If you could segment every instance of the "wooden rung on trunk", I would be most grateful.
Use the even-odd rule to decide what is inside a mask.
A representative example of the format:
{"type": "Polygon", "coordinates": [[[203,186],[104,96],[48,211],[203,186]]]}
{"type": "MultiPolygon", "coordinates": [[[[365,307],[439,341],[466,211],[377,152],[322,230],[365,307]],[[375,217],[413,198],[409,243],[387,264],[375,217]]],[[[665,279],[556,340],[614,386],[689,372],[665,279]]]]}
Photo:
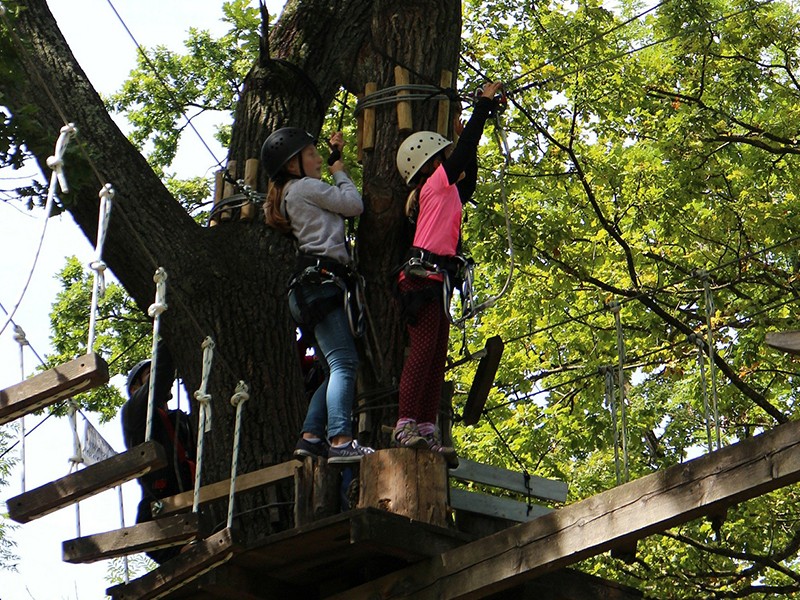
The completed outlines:
{"type": "Polygon", "coordinates": [[[525,522],[549,513],[552,509],[536,505],[529,506],[525,503],[504,497],[498,497],[477,492],[473,492],[451,487],[449,505],[452,509],[462,510],[515,522],[525,522]]]}
{"type": "MultiPolygon", "coordinates": [[[[295,470],[301,465],[297,461],[292,460],[249,473],[238,475],[236,479],[236,492],[238,493],[262,487],[294,476],[295,470]]],[[[193,489],[177,495],[165,498],[153,503],[153,514],[164,515],[190,510],[193,504],[193,489]]],[[[204,504],[216,500],[227,497],[230,491],[230,479],[200,487],[199,503],[204,504]]]]}
{"type": "Polygon", "coordinates": [[[142,523],[116,530],[68,540],[62,543],[62,555],[63,561],[76,564],[93,562],[146,551],[150,551],[183,544],[199,537],[199,515],[192,513],[185,515],[177,515],[142,523]]]}
{"type": "Polygon", "coordinates": [[[102,357],[94,353],[85,355],[36,375],[15,385],[0,391],[0,426],[24,415],[53,404],[58,401],[106,383],[109,379],[108,366],[102,357]]]}
{"type": "Polygon", "coordinates": [[[6,502],[9,517],[18,523],[26,523],[111,488],[155,470],[165,467],[167,463],[165,451],[157,442],[150,441],[107,459],[10,499],[6,502]]]}
{"type": "Polygon", "coordinates": [[[127,584],[121,584],[107,589],[106,594],[117,600],[146,600],[161,597],[185,585],[228,561],[239,550],[236,537],[231,529],[227,528],[212,536],[193,544],[176,557],[164,563],[158,568],[127,584]]]}

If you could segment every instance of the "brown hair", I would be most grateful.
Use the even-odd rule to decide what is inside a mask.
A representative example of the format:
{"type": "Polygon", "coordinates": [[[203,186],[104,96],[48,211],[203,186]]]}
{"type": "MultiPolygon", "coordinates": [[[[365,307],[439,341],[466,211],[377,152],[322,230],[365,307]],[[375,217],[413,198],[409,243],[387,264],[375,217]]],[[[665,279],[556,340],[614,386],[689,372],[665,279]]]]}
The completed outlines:
{"type": "Polygon", "coordinates": [[[281,181],[269,182],[265,201],[263,209],[266,223],[271,227],[285,234],[291,233],[291,225],[287,217],[281,212],[280,207],[282,197],[287,181],[282,179],[281,181]]]}

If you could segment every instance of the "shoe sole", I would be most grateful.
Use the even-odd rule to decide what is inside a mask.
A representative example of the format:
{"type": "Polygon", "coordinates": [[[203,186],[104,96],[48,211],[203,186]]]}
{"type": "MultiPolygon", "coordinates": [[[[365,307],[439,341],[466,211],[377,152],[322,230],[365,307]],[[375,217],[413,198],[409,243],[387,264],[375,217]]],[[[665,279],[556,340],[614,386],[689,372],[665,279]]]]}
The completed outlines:
{"type": "Polygon", "coordinates": [[[309,451],[301,450],[295,450],[293,453],[293,457],[298,460],[302,461],[306,458],[326,458],[326,456],[324,455],[315,454],[309,451]]]}
{"type": "Polygon", "coordinates": [[[427,441],[421,437],[416,437],[416,439],[411,438],[406,442],[402,442],[396,439],[394,441],[394,446],[401,448],[428,449],[428,445],[427,441]]]}
{"type": "Polygon", "coordinates": [[[342,456],[336,457],[336,456],[328,458],[328,464],[352,464],[360,462],[363,456],[359,455],[360,456],[342,456]]]}

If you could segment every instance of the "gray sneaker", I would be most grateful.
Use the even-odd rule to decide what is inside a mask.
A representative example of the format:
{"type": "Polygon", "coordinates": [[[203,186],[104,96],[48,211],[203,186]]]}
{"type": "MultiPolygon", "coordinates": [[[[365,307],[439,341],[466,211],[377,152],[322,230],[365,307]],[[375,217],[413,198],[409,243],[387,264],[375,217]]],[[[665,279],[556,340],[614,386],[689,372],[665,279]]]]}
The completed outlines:
{"type": "Polygon", "coordinates": [[[353,440],[345,446],[339,448],[332,446],[328,446],[328,464],[349,464],[359,462],[363,456],[373,453],[374,449],[364,446],[359,445],[356,440],[353,440]]]}

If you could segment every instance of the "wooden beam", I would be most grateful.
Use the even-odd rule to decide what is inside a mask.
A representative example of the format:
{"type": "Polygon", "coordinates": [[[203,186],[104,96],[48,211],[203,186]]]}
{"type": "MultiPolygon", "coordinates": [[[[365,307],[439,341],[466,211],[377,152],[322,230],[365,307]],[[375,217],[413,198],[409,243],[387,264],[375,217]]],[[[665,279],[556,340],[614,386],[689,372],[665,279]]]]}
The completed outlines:
{"type": "MultiPolygon", "coordinates": [[[[466,459],[460,458],[459,468],[449,470],[449,476],[459,480],[473,482],[504,489],[527,495],[528,491],[523,473],[494,467],[466,459]]],[[[565,502],[567,497],[568,486],[565,482],[534,476],[529,476],[530,494],[539,499],[548,501],[565,502]]]]}
{"type": "Polygon", "coordinates": [[[106,594],[117,600],[146,600],[163,597],[168,593],[178,589],[229,560],[239,549],[236,537],[231,529],[227,528],[206,539],[190,545],[176,557],[162,564],[158,568],[127,584],[121,584],[107,589],[106,594]]]}
{"type": "Polygon", "coordinates": [[[103,358],[96,354],[88,354],[43,372],[10,387],[0,391],[0,425],[4,424],[31,412],[48,406],[60,400],[88,390],[108,382],[109,378],[108,367],[103,358]]]}
{"type": "Polygon", "coordinates": [[[6,504],[10,518],[20,523],[26,523],[69,505],[143,475],[151,471],[165,467],[167,462],[164,450],[156,441],[150,441],[49,483],[9,499],[6,504]]]}
{"type": "Polygon", "coordinates": [[[476,492],[472,492],[456,488],[451,488],[449,506],[457,510],[463,510],[510,521],[525,522],[544,515],[552,511],[552,509],[538,505],[531,505],[530,511],[527,504],[510,498],[494,496],[476,492]]]}
{"type": "MultiPolygon", "coordinates": [[[[236,492],[239,493],[259,488],[294,476],[296,469],[300,467],[300,462],[292,460],[255,471],[237,476],[236,481],[236,492]]],[[[153,514],[161,516],[190,510],[193,505],[193,489],[180,494],[162,499],[153,503],[153,514]]],[[[207,485],[200,488],[199,503],[202,504],[228,497],[230,490],[230,479],[207,485]]]]}
{"type": "Polygon", "coordinates": [[[800,421],[791,421],[765,433],[690,461],[652,474],[555,511],[532,521],[509,528],[491,536],[468,544],[332,597],[343,600],[401,598],[449,600],[459,598],[485,597],[619,546],[689,521],[724,507],[756,497],[800,480],[800,421]]]}
{"type": "Polygon", "coordinates": [[[113,531],[67,540],[62,543],[62,561],[73,563],[88,563],[111,558],[183,544],[197,538],[199,534],[199,515],[192,513],[187,515],[177,515],[138,524],[113,531]]]}
{"type": "Polygon", "coordinates": [[[789,354],[800,355],[800,331],[794,330],[795,331],[773,332],[766,333],[765,342],[768,346],[789,354]]]}

